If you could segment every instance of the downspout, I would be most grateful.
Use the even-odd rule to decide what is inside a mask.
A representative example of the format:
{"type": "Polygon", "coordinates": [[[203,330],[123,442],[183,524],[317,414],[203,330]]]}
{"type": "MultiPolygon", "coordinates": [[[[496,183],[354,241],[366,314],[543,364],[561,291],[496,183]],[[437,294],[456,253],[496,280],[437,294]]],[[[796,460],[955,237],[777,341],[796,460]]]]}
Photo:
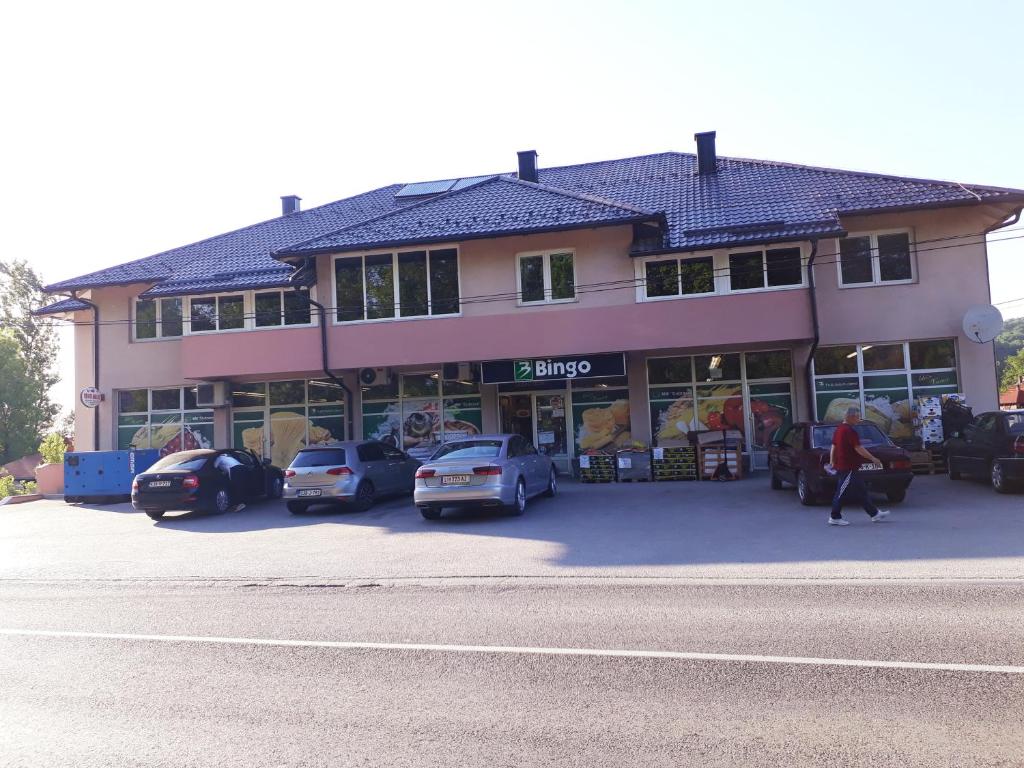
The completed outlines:
{"type": "MultiPolygon", "coordinates": [[[[100,384],[100,310],[97,304],[73,294],[73,298],[86,304],[91,308],[93,315],[93,385],[98,391],[100,384]]],[[[94,415],[94,451],[100,451],[100,420],[99,405],[93,409],[94,415]]]]}
{"type": "MultiPolygon", "coordinates": [[[[316,307],[318,312],[321,343],[322,367],[323,372],[327,378],[339,386],[345,394],[346,434],[346,439],[354,439],[353,395],[351,389],[337,376],[330,370],[328,360],[328,351],[326,310],[323,304],[313,299],[307,294],[306,299],[310,305],[316,307]]],[[[297,293],[300,288],[296,287],[297,293]]]]}
{"type": "Polygon", "coordinates": [[[812,342],[805,365],[805,374],[807,390],[807,420],[814,420],[815,402],[814,383],[812,369],[812,362],[820,341],[820,334],[819,319],[814,274],[814,263],[818,254],[818,240],[811,240],[811,252],[807,264],[809,293],[813,335],[812,342]]]}

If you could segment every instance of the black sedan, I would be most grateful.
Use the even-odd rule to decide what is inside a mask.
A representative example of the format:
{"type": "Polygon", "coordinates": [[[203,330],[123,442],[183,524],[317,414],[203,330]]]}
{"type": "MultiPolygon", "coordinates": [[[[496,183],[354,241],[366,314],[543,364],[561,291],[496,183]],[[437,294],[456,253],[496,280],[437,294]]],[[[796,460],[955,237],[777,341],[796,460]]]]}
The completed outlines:
{"type": "Polygon", "coordinates": [[[261,459],[251,451],[236,449],[200,449],[173,453],[163,457],[148,469],[134,478],[131,497],[135,509],[144,511],[151,519],[158,520],[169,510],[196,510],[216,512],[225,512],[238,504],[262,497],[281,498],[284,479],[282,470],[261,459]]]}
{"type": "Polygon", "coordinates": [[[1024,409],[982,413],[964,430],[962,438],[950,440],[946,445],[949,477],[957,481],[963,475],[970,475],[989,479],[996,492],[1005,493],[1024,487],[1024,409]]]}

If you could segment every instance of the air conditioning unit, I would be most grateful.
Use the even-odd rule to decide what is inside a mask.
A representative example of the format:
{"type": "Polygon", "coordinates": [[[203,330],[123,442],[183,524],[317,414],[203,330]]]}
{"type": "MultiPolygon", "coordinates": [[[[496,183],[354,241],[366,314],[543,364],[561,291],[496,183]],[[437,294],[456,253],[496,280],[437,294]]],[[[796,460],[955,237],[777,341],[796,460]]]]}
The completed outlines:
{"type": "Polygon", "coordinates": [[[443,366],[442,376],[444,381],[454,381],[471,382],[477,380],[477,375],[476,366],[470,363],[448,363],[443,366]]]}
{"type": "Polygon", "coordinates": [[[215,408],[227,406],[230,401],[230,383],[225,381],[199,383],[196,387],[196,404],[200,407],[210,407],[215,408]]]}
{"type": "Polygon", "coordinates": [[[375,386],[390,384],[391,376],[390,369],[386,368],[363,368],[359,370],[359,377],[360,383],[364,386],[375,386]]]}

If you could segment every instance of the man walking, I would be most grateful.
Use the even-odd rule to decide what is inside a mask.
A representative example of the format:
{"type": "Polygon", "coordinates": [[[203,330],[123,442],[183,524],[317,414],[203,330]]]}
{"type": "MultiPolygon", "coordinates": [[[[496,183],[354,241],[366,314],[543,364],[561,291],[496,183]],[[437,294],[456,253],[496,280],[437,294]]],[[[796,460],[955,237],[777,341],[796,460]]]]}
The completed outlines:
{"type": "Polygon", "coordinates": [[[843,423],[839,424],[834,433],[830,455],[830,463],[837,472],[837,484],[830,517],[828,521],[829,525],[846,526],[850,523],[842,517],[843,502],[853,500],[862,502],[864,509],[873,522],[879,522],[890,514],[887,510],[879,510],[872,502],[867,489],[859,473],[861,465],[866,461],[881,467],[882,462],[860,444],[859,435],[854,427],[861,421],[860,408],[852,407],[847,409],[843,423]]]}

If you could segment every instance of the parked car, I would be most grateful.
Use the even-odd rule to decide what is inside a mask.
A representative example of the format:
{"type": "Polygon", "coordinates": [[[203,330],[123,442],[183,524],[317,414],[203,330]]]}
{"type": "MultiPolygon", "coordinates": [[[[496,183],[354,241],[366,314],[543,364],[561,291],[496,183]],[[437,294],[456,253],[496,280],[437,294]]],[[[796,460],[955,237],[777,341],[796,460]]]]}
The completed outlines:
{"type": "Polygon", "coordinates": [[[285,471],[284,497],[288,500],[287,507],[293,513],[305,512],[311,505],[320,503],[347,504],[361,510],[369,509],[377,498],[390,495],[411,494],[414,488],[415,474],[420,462],[394,447],[379,441],[345,441],[307,447],[299,451],[285,471]]]}
{"type": "Polygon", "coordinates": [[[172,453],[163,457],[133,480],[131,496],[134,509],[143,510],[154,521],[162,518],[165,512],[173,510],[195,510],[225,512],[238,504],[262,497],[281,498],[284,479],[284,471],[250,451],[241,449],[199,449],[172,453]]]}
{"type": "Polygon", "coordinates": [[[949,477],[954,480],[959,480],[963,474],[988,478],[996,492],[1005,493],[1024,486],[1024,409],[981,413],[964,430],[962,438],[949,440],[946,447],[949,477]]]}
{"type": "Polygon", "coordinates": [[[425,519],[440,519],[444,508],[476,506],[503,508],[516,515],[523,515],[529,499],[541,494],[553,497],[557,491],[557,473],[551,458],[538,452],[532,444],[520,435],[500,434],[475,437],[447,443],[440,448],[416,472],[414,502],[425,519]]]}
{"type": "MultiPolygon", "coordinates": [[[[780,438],[772,442],[769,455],[769,465],[772,489],[780,490],[786,482],[795,485],[802,504],[809,506],[831,498],[835,494],[836,478],[825,470],[837,424],[817,422],[794,423],[780,438]]],[[[854,426],[863,445],[882,462],[882,468],[866,463],[862,467],[864,481],[870,491],[883,493],[894,503],[903,501],[913,478],[909,453],[896,445],[874,423],[863,421],[854,426]]]]}

